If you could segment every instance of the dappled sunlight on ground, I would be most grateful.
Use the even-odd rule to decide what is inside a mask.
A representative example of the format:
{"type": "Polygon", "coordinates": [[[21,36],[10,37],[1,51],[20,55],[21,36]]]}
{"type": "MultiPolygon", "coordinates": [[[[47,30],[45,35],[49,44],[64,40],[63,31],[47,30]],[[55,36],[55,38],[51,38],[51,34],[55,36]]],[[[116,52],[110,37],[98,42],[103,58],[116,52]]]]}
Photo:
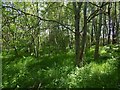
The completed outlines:
{"type": "MultiPolygon", "coordinates": [[[[101,58],[98,64],[97,60],[95,61],[90,61],[88,64],[86,59],[86,64],[83,67],[79,68],[74,66],[74,53],[71,51],[66,54],[60,54],[56,56],[54,55],[50,57],[48,56],[41,57],[37,58],[30,56],[24,56],[21,58],[14,58],[10,63],[9,58],[9,57],[12,58],[12,56],[11,55],[3,57],[3,87],[34,87],[34,84],[38,83],[42,86],[39,87],[76,87],[81,88],[85,87],[86,88],[91,87],[110,88],[108,87],[114,88],[112,87],[117,87],[118,79],[118,71],[117,73],[118,65],[118,61],[115,57],[119,54],[116,53],[114,57],[107,58],[106,60],[102,59],[101,58]]],[[[104,55],[106,53],[114,53],[106,51],[104,47],[103,46],[103,50],[101,47],[100,51],[101,55],[104,55]]],[[[92,49],[87,53],[89,53],[88,56],[86,57],[90,57],[85,59],[93,58],[89,54],[91,54],[92,51],[93,53],[93,49],[92,49]]]]}

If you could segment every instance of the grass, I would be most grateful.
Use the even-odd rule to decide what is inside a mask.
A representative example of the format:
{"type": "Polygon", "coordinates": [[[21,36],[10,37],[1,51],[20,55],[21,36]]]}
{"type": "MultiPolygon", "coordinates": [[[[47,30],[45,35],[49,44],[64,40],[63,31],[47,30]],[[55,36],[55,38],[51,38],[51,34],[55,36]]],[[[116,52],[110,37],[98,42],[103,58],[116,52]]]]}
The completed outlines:
{"type": "Polygon", "coordinates": [[[86,63],[84,67],[79,68],[74,66],[74,53],[71,51],[65,54],[62,54],[47,56],[36,58],[32,56],[14,57],[14,55],[10,54],[9,55],[5,54],[4,53],[2,58],[3,66],[3,77],[2,75],[3,80],[2,87],[7,88],[9,87],[14,88],[18,87],[22,88],[29,87],[35,87],[52,88],[62,88],[66,87],[71,88],[112,88],[118,88],[118,85],[120,85],[119,80],[119,63],[120,63],[118,59],[119,57],[119,52],[115,52],[120,49],[114,49],[114,50],[110,52],[108,48],[107,50],[108,47],[101,47],[100,52],[101,56],[98,64],[98,60],[93,60],[93,56],[94,50],[92,47],[86,54],[86,63]],[[105,57],[106,53],[108,56],[111,52],[112,56],[110,55],[109,57],[105,57]]]}

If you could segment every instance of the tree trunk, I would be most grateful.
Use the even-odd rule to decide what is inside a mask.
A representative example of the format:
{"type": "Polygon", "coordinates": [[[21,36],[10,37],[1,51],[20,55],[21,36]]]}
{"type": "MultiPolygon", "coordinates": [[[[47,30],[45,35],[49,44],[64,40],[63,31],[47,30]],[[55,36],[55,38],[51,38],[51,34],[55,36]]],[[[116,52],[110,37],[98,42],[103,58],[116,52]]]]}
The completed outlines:
{"type": "Polygon", "coordinates": [[[75,26],[75,61],[77,66],[78,66],[80,61],[79,62],[79,58],[80,44],[80,39],[79,30],[80,16],[80,9],[82,5],[82,2],[76,3],[78,2],[73,2],[74,13],[75,17],[74,15],[75,23],[74,22],[75,26]]]}
{"type": "Polygon", "coordinates": [[[117,12],[116,7],[117,6],[115,1],[115,17],[116,29],[116,43],[119,43],[119,31],[120,33],[119,28],[120,16],[120,2],[118,3],[119,5],[119,9],[118,7],[119,11],[118,9],[119,12],[117,12]],[[118,16],[117,18],[117,13],[119,13],[118,16]]]}
{"type": "Polygon", "coordinates": [[[94,58],[95,60],[99,58],[99,45],[101,32],[102,20],[102,10],[100,10],[99,19],[99,27],[96,33],[97,34],[96,37],[96,43],[95,47],[94,58]]]}
{"type": "MultiPolygon", "coordinates": [[[[105,44],[105,36],[106,32],[105,34],[106,30],[106,15],[104,15],[103,19],[104,23],[103,34],[103,47],[105,44]]],[[[104,10],[106,13],[106,7],[105,5],[104,10]]]]}
{"type": "Polygon", "coordinates": [[[111,13],[110,15],[111,7],[111,3],[109,1],[108,10],[108,15],[109,21],[109,25],[108,38],[108,44],[112,43],[111,42],[110,40],[111,34],[111,13]]]}
{"type": "Polygon", "coordinates": [[[93,35],[95,27],[94,29],[94,18],[92,21],[92,25],[91,36],[91,45],[93,45],[94,37],[93,35]]]}
{"type": "Polygon", "coordinates": [[[116,2],[113,4],[115,4],[114,7],[115,10],[114,11],[115,15],[113,15],[112,22],[112,44],[115,44],[116,42],[116,35],[115,28],[116,22],[115,24],[116,20],[116,2]]]}
{"type": "MultiPolygon", "coordinates": [[[[79,56],[81,63],[83,58],[84,52],[86,41],[87,28],[87,18],[86,14],[87,8],[87,2],[85,2],[84,5],[84,29],[82,39],[81,45],[82,43],[80,54],[80,58],[79,56]]],[[[79,63],[80,63],[80,62],[79,61],[79,63]]]]}
{"type": "MultiPolygon", "coordinates": [[[[38,28],[37,26],[36,31],[34,31],[35,36],[34,39],[34,43],[35,47],[34,45],[34,51],[35,57],[39,57],[39,32],[40,28],[39,21],[40,23],[39,19],[37,20],[36,21],[38,28]]],[[[36,2],[36,15],[39,16],[39,4],[40,3],[36,2]]]]}
{"type": "MultiPolygon", "coordinates": [[[[94,25],[95,25],[94,21],[94,17],[92,20],[92,24],[91,37],[91,45],[93,45],[94,38],[93,33],[94,35],[94,28],[95,30],[94,25]]],[[[91,6],[92,12],[93,13],[94,12],[94,8],[92,7],[91,6]]]]}
{"type": "Polygon", "coordinates": [[[115,31],[115,22],[116,21],[112,20],[112,44],[115,44],[115,36],[116,38],[115,31]]]}
{"type": "Polygon", "coordinates": [[[118,6],[119,4],[119,15],[117,19],[117,13],[116,16],[116,40],[119,45],[120,37],[120,31],[119,27],[120,21],[120,0],[118,6]]]}

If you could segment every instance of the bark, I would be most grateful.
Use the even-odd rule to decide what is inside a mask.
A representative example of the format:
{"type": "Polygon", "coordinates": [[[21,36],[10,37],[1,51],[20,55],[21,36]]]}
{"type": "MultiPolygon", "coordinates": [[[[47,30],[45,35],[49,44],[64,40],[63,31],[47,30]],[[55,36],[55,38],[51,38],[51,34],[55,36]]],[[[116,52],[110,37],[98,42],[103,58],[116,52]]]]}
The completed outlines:
{"type": "MultiPolygon", "coordinates": [[[[95,27],[94,28],[95,23],[93,22],[95,22],[93,17],[92,21],[92,25],[91,36],[91,45],[93,45],[93,41],[94,39],[93,35],[95,27]]],[[[94,8],[92,6],[92,14],[94,12],[94,8]]]]}
{"type": "Polygon", "coordinates": [[[109,3],[108,8],[108,14],[109,22],[109,26],[108,39],[108,44],[112,43],[111,42],[110,40],[111,32],[111,12],[110,14],[111,8],[111,3],[109,3]]]}
{"type": "Polygon", "coordinates": [[[116,35],[115,34],[115,23],[113,19],[112,24],[112,44],[115,44],[116,41],[115,40],[116,35]]]}
{"type": "MultiPolygon", "coordinates": [[[[103,19],[104,23],[103,36],[103,47],[105,44],[105,36],[106,32],[105,34],[106,30],[106,16],[105,13],[103,19]]],[[[106,13],[106,7],[105,5],[104,10],[106,13]]]]}
{"type": "Polygon", "coordinates": [[[115,10],[114,11],[115,15],[113,15],[112,24],[112,44],[115,44],[116,42],[116,35],[115,28],[116,22],[115,24],[116,20],[116,1],[114,4],[114,8],[115,10]]]}
{"type": "Polygon", "coordinates": [[[119,30],[120,26],[119,28],[120,20],[120,0],[118,4],[119,6],[119,15],[117,19],[117,13],[116,16],[116,41],[119,45],[120,32],[120,28],[119,30]]]}
{"type": "Polygon", "coordinates": [[[78,58],[80,58],[80,62],[84,61],[82,60],[83,58],[84,52],[86,41],[87,28],[87,18],[86,14],[87,8],[87,2],[85,2],[84,5],[84,29],[82,39],[81,45],[82,44],[80,53],[80,57],[78,58]]]}
{"type": "Polygon", "coordinates": [[[79,58],[80,44],[80,38],[79,31],[80,17],[80,9],[82,5],[82,2],[76,3],[78,2],[73,2],[74,13],[75,17],[74,15],[75,23],[74,21],[75,27],[75,62],[78,67],[80,60],[79,62],[79,58]]]}
{"type": "Polygon", "coordinates": [[[102,10],[100,10],[99,19],[99,27],[96,33],[97,34],[96,37],[96,43],[95,47],[94,58],[95,60],[99,58],[99,45],[101,32],[102,20],[102,10]]]}
{"type": "Polygon", "coordinates": [[[118,38],[117,36],[118,40],[117,42],[119,43],[120,41],[120,0],[119,3],[119,13],[118,26],[118,38]]]}

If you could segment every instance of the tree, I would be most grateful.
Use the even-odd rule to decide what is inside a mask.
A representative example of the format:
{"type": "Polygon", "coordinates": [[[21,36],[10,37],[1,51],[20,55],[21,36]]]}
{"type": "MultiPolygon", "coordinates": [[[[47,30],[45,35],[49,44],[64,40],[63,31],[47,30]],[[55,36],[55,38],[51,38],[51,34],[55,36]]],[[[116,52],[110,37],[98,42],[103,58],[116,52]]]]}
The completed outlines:
{"type": "Polygon", "coordinates": [[[108,44],[112,43],[111,42],[110,40],[111,34],[111,25],[112,27],[111,22],[111,9],[112,5],[109,1],[108,10],[108,15],[109,21],[109,25],[108,38],[108,44]]]}
{"type": "Polygon", "coordinates": [[[80,20],[80,12],[82,4],[82,2],[73,2],[74,13],[75,17],[74,15],[75,24],[74,22],[75,28],[75,56],[76,60],[75,58],[76,62],[77,63],[75,64],[79,66],[80,61],[79,57],[80,45],[80,32],[79,28],[80,20]]]}
{"type": "Polygon", "coordinates": [[[100,12],[99,17],[99,27],[97,31],[96,32],[96,40],[95,49],[94,58],[95,60],[99,58],[99,45],[101,32],[102,20],[102,7],[99,12],[100,12]]]}
{"type": "MultiPolygon", "coordinates": [[[[85,2],[84,5],[84,25],[83,29],[84,27],[82,39],[81,45],[82,43],[81,47],[80,51],[81,49],[80,53],[80,56],[79,56],[81,63],[83,58],[84,52],[86,41],[87,28],[87,2],[85,2]]],[[[79,61],[79,63],[80,63],[80,62],[79,61]]]]}
{"type": "Polygon", "coordinates": [[[119,35],[119,17],[117,8],[120,7],[115,2],[115,4],[108,2],[104,3],[100,5],[96,3],[88,2],[87,6],[86,4],[82,2],[76,2],[78,1],[70,3],[69,3],[65,5],[62,3],[53,2],[35,3],[31,2],[27,3],[23,2],[24,3],[14,3],[14,7],[9,3],[5,3],[2,5],[3,13],[3,30],[4,28],[3,35],[4,42],[3,44],[7,51],[14,50],[15,53],[25,52],[37,57],[43,52],[50,56],[52,52],[59,54],[58,51],[63,51],[66,53],[67,49],[69,51],[68,47],[71,49],[75,49],[75,63],[78,67],[82,61],[83,62],[84,55],[87,49],[88,49],[86,45],[89,45],[89,49],[93,44],[94,46],[94,40],[96,41],[95,44],[95,49],[94,58],[98,57],[99,55],[99,48],[102,39],[103,44],[104,46],[106,41],[109,45],[111,42],[111,35],[113,40],[112,39],[113,44],[117,37],[117,41],[118,43],[119,35]],[[87,42],[87,39],[90,39],[91,37],[91,42],[87,42]],[[108,6],[108,10],[106,9],[108,6]],[[102,14],[104,14],[103,18],[102,14]],[[102,23],[103,21],[104,19],[104,23],[102,23]],[[113,6],[110,5],[115,5],[113,6]],[[83,11],[81,10],[84,9],[83,11]],[[108,41],[106,38],[107,37],[108,41]],[[71,47],[76,47],[74,48],[71,47]]]}

